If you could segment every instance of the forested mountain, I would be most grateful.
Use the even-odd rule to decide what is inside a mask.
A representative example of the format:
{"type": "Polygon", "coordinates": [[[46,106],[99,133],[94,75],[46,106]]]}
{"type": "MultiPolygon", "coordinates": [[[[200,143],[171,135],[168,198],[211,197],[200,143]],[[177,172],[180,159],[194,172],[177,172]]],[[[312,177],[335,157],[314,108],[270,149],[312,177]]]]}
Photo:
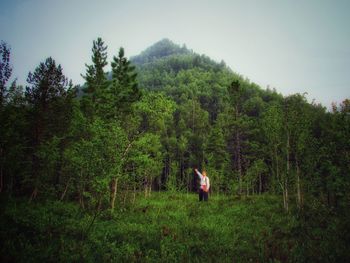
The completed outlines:
{"type": "Polygon", "coordinates": [[[225,73],[229,74],[232,71],[226,66],[224,62],[218,63],[212,60],[208,57],[204,55],[195,54],[192,50],[187,49],[186,46],[181,47],[168,40],[167,38],[156,43],[137,56],[131,57],[130,61],[137,66],[138,72],[138,80],[141,86],[148,89],[161,89],[168,85],[175,85],[176,83],[174,79],[180,71],[192,70],[205,71],[209,71],[225,73]]]}
{"type": "MultiPolygon", "coordinates": [[[[147,198],[155,191],[163,191],[169,193],[190,193],[198,190],[198,183],[194,174],[194,168],[207,171],[211,181],[211,196],[243,197],[262,195],[274,195],[285,213],[296,218],[305,233],[325,238],[323,247],[334,248],[333,259],[344,260],[347,256],[344,246],[349,235],[340,240],[340,234],[348,230],[348,225],[338,223],[348,216],[350,177],[350,102],[348,98],[328,112],[322,105],[310,104],[301,93],[283,97],[274,90],[264,89],[235,73],[222,62],[218,63],[203,55],[199,55],[183,46],[179,46],[165,38],[129,60],[121,47],[118,54],[114,54],[110,68],[107,63],[108,48],[99,37],[93,44],[91,62],[85,66],[83,90],[73,85],[64,74],[61,65],[57,65],[53,58],[46,58],[34,71],[29,73],[25,89],[15,83],[9,84],[11,69],[9,62],[10,50],[6,43],[1,44],[1,117],[1,136],[0,143],[1,165],[0,191],[5,200],[10,197],[33,202],[48,200],[78,204],[85,212],[94,214],[92,223],[83,230],[82,240],[86,238],[97,216],[103,211],[115,217],[127,202],[131,208],[140,192],[147,198]],[[310,217],[329,222],[330,226],[325,233],[331,233],[332,238],[327,240],[326,235],[316,235],[306,219],[310,217]],[[79,89],[82,96],[76,96],[79,89]]],[[[291,239],[294,259],[320,259],[316,256],[325,252],[312,242],[312,252],[305,256],[310,247],[301,242],[304,237],[297,235],[291,239]]],[[[2,220],[9,225],[16,225],[10,202],[7,216],[2,220]]],[[[267,252],[262,257],[266,260],[284,260],[278,253],[271,256],[267,252]]],[[[2,229],[2,240],[16,236],[2,229]]],[[[3,249],[13,249],[11,241],[3,249]]],[[[287,246],[278,249],[285,251],[287,246]]]]}
{"type": "MultiPolygon", "coordinates": [[[[260,164],[259,169],[267,170],[262,166],[263,162],[257,159],[260,144],[264,143],[258,135],[261,116],[264,108],[271,102],[282,103],[284,98],[274,91],[264,89],[235,73],[226,66],[224,62],[218,63],[203,55],[198,54],[176,45],[168,40],[162,40],[130,60],[135,61],[139,85],[146,90],[160,92],[173,100],[177,106],[175,110],[171,128],[167,133],[166,139],[163,143],[166,147],[166,160],[162,178],[167,178],[176,170],[176,174],[178,186],[183,185],[194,189],[188,185],[193,167],[207,167],[217,182],[213,189],[232,189],[234,179],[231,175],[233,171],[245,172],[251,161],[256,161],[260,164]],[[235,114],[235,109],[245,112],[235,114]],[[237,104],[232,105],[231,97],[237,104]],[[241,126],[245,128],[237,134],[241,126]],[[249,156],[244,153],[251,153],[253,156],[249,156]],[[146,59],[151,56],[155,59],[146,59]],[[182,149],[178,149],[181,145],[182,149]]],[[[264,176],[260,174],[259,188],[262,192],[264,176]]],[[[242,190],[242,182],[234,186],[242,190]]],[[[235,175],[242,179],[242,174],[235,175]]],[[[258,189],[249,189],[254,192],[258,189]]]]}
{"type": "Polygon", "coordinates": [[[151,63],[157,60],[167,57],[171,56],[188,55],[192,55],[193,51],[188,49],[185,45],[181,47],[170,40],[165,38],[157,42],[139,54],[139,55],[131,57],[130,59],[134,64],[138,65],[142,65],[147,63],[151,63]]]}

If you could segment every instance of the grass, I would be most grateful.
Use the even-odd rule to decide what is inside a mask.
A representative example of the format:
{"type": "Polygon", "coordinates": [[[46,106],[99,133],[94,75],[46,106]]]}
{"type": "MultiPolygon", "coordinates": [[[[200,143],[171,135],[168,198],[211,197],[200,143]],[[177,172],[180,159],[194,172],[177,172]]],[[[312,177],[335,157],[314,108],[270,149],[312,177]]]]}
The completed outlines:
{"type": "MultiPolygon", "coordinates": [[[[33,262],[41,261],[68,262],[203,262],[291,262],[317,259],[317,248],[301,246],[301,225],[297,215],[287,214],[282,209],[280,197],[265,195],[242,199],[220,196],[214,196],[206,203],[198,201],[197,195],[192,194],[164,193],[153,193],[149,198],[137,197],[135,204],[118,207],[113,215],[107,210],[103,212],[93,221],[94,215],[83,211],[76,204],[49,201],[31,204],[18,200],[7,201],[1,216],[0,236],[2,240],[0,261],[33,262]]],[[[322,228],[315,227],[311,231],[323,231],[322,228]]]]}

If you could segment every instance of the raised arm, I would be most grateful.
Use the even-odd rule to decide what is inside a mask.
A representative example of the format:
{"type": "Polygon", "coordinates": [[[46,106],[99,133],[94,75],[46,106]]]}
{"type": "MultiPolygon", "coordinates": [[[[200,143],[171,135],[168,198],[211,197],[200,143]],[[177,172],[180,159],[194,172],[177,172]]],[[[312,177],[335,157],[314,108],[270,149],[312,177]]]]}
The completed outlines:
{"type": "Polygon", "coordinates": [[[200,178],[201,180],[203,176],[198,170],[199,169],[195,169],[195,171],[200,178]]]}

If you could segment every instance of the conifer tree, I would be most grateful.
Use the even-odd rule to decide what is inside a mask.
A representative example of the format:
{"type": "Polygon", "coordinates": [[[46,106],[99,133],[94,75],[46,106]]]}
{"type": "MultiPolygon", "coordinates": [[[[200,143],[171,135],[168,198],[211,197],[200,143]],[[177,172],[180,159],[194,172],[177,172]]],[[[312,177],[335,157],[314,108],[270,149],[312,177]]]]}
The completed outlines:
{"type": "Polygon", "coordinates": [[[92,54],[92,65],[85,64],[86,68],[86,74],[81,76],[86,80],[86,82],[83,89],[84,95],[81,101],[81,105],[82,109],[86,116],[91,120],[93,120],[96,113],[102,111],[98,107],[104,104],[103,98],[105,94],[108,83],[106,73],[104,72],[104,68],[107,64],[107,48],[101,38],[96,38],[98,39],[93,41],[92,54]]]}
{"type": "Polygon", "coordinates": [[[3,105],[5,100],[6,92],[6,84],[10,77],[12,72],[12,68],[10,64],[10,49],[5,42],[1,41],[0,46],[0,124],[1,122],[0,131],[1,135],[0,142],[0,191],[1,193],[3,188],[4,182],[4,164],[5,156],[4,151],[5,153],[4,147],[5,149],[6,140],[4,139],[4,135],[6,130],[4,130],[6,120],[9,119],[5,115],[3,111],[3,105]]]}
{"type": "Polygon", "coordinates": [[[119,49],[118,57],[114,56],[113,60],[111,64],[112,68],[112,82],[110,88],[112,98],[112,104],[113,110],[120,113],[123,112],[128,112],[130,104],[139,100],[141,96],[141,93],[138,87],[137,79],[137,75],[135,71],[135,67],[131,65],[131,63],[125,56],[123,47],[119,49]]]}
{"type": "Polygon", "coordinates": [[[8,80],[10,79],[12,71],[12,67],[10,63],[10,49],[7,44],[3,41],[1,41],[0,46],[0,108],[2,107],[5,95],[5,86],[8,80]]]}
{"type": "Polygon", "coordinates": [[[42,147],[44,142],[49,140],[59,133],[64,134],[65,132],[66,123],[61,121],[68,121],[63,115],[69,116],[66,111],[68,104],[66,99],[72,94],[68,90],[72,85],[63,74],[61,65],[57,66],[55,60],[49,57],[37,67],[33,73],[29,72],[27,81],[30,85],[26,87],[25,95],[27,103],[31,112],[30,119],[31,117],[32,131],[31,139],[32,155],[32,172],[34,187],[31,198],[35,198],[38,191],[38,182],[37,178],[40,173],[42,163],[39,159],[38,152],[42,147]]]}
{"type": "Polygon", "coordinates": [[[92,55],[92,59],[93,65],[86,65],[86,75],[81,75],[86,81],[86,87],[84,91],[89,94],[91,94],[94,102],[96,98],[96,92],[102,89],[107,79],[103,68],[107,65],[107,51],[106,53],[107,48],[101,38],[97,38],[99,39],[93,41],[92,55]]]}

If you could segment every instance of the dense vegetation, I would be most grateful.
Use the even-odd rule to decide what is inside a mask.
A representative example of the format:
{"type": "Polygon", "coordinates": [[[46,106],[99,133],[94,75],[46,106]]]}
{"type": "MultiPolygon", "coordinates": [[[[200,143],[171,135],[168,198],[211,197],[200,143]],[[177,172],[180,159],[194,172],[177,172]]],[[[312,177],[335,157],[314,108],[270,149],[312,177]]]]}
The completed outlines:
{"type": "Polygon", "coordinates": [[[0,48],[0,110],[1,132],[0,145],[1,243],[1,261],[22,261],[46,259],[65,261],[107,261],[111,260],[154,261],[197,261],[207,255],[210,261],[249,261],[341,261],[349,260],[346,244],[350,241],[349,225],[350,147],[350,102],[347,98],[339,105],[334,104],[331,111],[318,104],[308,102],[302,93],[284,97],[273,90],[265,90],[234,72],[222,62],[218,63],[203,55],[199,55],[166,39],[160,41],[137,56],[127,59],[122,48],[113,58],[111,68],[107,69],[107,47],[100,38],[93,42],[91,64],[86,64],[85,83],[81,86],[74,86],[63,73],[62,67],[49,57],[28,74],[26,87],[8,82],[11,77],[10,48],[2,41],[0,48]],[[193,193],[197,190],[197,181],[192,170],[196,167],[207,170],[212,183],[210,203],[198,205],[193,193]]]}
{"type": "Polygon", "coordinates": [[[3,245],[2,250],[2,261],[31,262],[43,261],[66,262],[202,262],[204,257],[209,262],[287,262],[338,262],[348,257],[343,233],[346,229],[343,223],[338,221],[336,226],[323,207],[312,208],[305,216],[312,214],[323,215],[307,219],[309,226],[305,226],[305,221],[296,215],[284,213],[277,196],[262,195],[253,197],[235,198],[215,195],[208,203],[197,203],[197,196],[168,192],[166,193],[155,193],[147,198],[137,197],[134,203],[131,198],[123,199],[117,212],[112,214],[108,210],[100,211],[98,215],[87,213],[73,203],[65,203],[57,201],[48,201],[37,203],[18,202],[15,204],[8,201],[0,224],[8,226],[6,230],[2,228],[3,245]]]}

